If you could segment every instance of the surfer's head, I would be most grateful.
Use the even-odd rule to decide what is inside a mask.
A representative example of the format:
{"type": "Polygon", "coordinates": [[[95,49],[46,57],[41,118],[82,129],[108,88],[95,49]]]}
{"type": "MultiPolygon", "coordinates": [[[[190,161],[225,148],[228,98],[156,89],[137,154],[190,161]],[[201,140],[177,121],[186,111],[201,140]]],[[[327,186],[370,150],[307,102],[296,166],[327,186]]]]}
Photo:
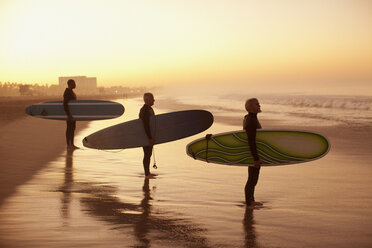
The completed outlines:
{"type": "Polygon", "coordinates": [[[76,84],[74,80],[73,79],[69,79],[67,82],[68,87],[71,89],[72,89],[76,88],[76,84]]]}
{"type": "Polygon", "coordinates": [[[256,113],[256,114],[261,112],[260,105],[258,99],[254,98],[249,98],[251,99],[247,99],[245,105],[246,110],[250,113],[256,113]]]}
{"type": "Polygon", "coordinates": [[[153,105],[155,101],[154,97],[152,93],[146,92],[148,93],[145,93],[143,97],[145,104],[151,106],[153,105]]]}

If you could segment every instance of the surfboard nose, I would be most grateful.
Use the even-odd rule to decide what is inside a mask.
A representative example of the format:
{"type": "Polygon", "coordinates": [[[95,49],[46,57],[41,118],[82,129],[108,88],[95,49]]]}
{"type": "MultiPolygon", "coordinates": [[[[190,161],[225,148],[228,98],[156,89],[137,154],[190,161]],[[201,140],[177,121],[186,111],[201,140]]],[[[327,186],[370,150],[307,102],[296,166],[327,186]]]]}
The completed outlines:
{"type": "Polygon", "coordinates": [[[206,111],[207,113],[206,117],[207,116],[206,120],[207,118],[207,123],[211,123],[210,124],[208,128],[212,125],[214,121],[214,117],[212,113],[208,111],[206,111]]]}
{"type": "Polygon", "coordinates": [[[31,110],[30,106],[29,106],[25,108],[25,113],[32,116],[33,114],[31,110]]]}
{"type": "Polygon", "coordinates": [[[120,109],[118,111],[119,113],[118,114],[119,116],[123,114],[125,111],[125,107],[124,106],[120,104],[121,105],[117,108],[120,109]]]}

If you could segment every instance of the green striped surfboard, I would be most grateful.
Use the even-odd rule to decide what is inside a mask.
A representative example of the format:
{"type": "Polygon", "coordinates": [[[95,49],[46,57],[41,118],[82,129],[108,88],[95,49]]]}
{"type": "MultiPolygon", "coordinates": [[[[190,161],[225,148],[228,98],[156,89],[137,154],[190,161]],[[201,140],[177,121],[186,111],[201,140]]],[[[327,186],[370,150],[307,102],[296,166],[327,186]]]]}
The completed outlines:
{"type": "MultiPolygon", "coordinates": [[[[311,161],[318,159],[326,155],[330,148],[330,144],[324,136],[316,133],[305,131],[283,130],[258,130],[256,138],[257,149],[260,158],[264,166],[271,166],[295,164],[311,161]]],[[[243,166],[253,165],[253,158],[250,152],[246,134],[244,130],[240,130],[212,135],[208,135],[204,138],[196,140],[188,144],[186,150],[187,154],[195,159],[207,162],[230,165],[243,166]]]]}

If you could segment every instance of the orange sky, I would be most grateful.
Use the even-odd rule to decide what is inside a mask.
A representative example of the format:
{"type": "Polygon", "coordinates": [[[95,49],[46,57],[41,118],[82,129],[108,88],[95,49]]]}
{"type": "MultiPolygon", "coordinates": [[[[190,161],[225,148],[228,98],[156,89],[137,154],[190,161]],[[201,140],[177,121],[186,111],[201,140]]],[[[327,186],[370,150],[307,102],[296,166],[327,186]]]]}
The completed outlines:
{"type": "Polygon", "coordinates": [[[120,83],[131,85],[165,85],[181,83],[195,84],[269,82],[284,87],[290,81],[298,86],[307,85],[311,82],[332,87],[350,84],[365,91],[372,82],[372,1],[365,0],[311,1],[292,0],[236,1],[206,1],[195,0],[175,1],[170,0],[150,1],[140,0],[136,1],[52,0],[0,0],[0,82],[57,83],[59,76],[85,75],[98,78],[99,85],[116,85],[120,83]]]}

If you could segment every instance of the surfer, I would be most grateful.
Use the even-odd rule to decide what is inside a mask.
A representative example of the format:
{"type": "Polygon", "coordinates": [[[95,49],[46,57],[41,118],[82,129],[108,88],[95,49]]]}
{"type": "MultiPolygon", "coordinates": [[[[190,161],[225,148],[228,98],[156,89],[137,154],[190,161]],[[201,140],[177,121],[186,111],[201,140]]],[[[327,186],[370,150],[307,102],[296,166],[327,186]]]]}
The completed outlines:
{"type": "Polygon", "coordinates": [[[153,94],[148,92],[144,94],[143,99],[145,104],[143,106],[140,110],[139,117],[142,120],[146,134],[149,140],[149,145],[143,147],[144,154],[143,161],[143,165],[146,178],[147,177],[151,177],[155,176],[155,174],[151,174],[150,171],[150,161],[152,153],[154,143],[155,143],[154,139],[151,133],[150,124],[150,117],[154,115],[154,111],[151,106],[153,106],[155,101],[154,98],[153,94]]]}
{"type": "Polygon", "coordinates": [[[70,111],[68,104],[69,100],[75,100],[77,99],[76,95],[72,89],[76,88],[76,84],[74,80],[70,78],[67,82],[68,88],[65,89],[65,91],[63,95],[63,102],[64,110],[67,116],[66,124],[67,124],[66,132],[66,136],[67,148],[70,149],[77,149],[79,148],[74,145],[74,135],[76,127],[76,122],[73,118],[70,111]]]}
{"type": "Polygon", "coordinates": [[[246,205],[251,208],[257,205],[262,205],[261,203],[255,202],[254,195],[255,187],[258,181],[261,166],[262,162],[259,157],[257,152],[256,139],[256,129],[262,129],[257,117],[257,114],[261,112],[259,101],[255,98],[251,98],[246,101],[245,107],[248,113],[244,118],[243,127],[247,134],[249,147],[252,155],[254,159],[254,165],[248,167],[248,174],[249,174],[247,182],[245,186],[245,195],[246,205]]]}

